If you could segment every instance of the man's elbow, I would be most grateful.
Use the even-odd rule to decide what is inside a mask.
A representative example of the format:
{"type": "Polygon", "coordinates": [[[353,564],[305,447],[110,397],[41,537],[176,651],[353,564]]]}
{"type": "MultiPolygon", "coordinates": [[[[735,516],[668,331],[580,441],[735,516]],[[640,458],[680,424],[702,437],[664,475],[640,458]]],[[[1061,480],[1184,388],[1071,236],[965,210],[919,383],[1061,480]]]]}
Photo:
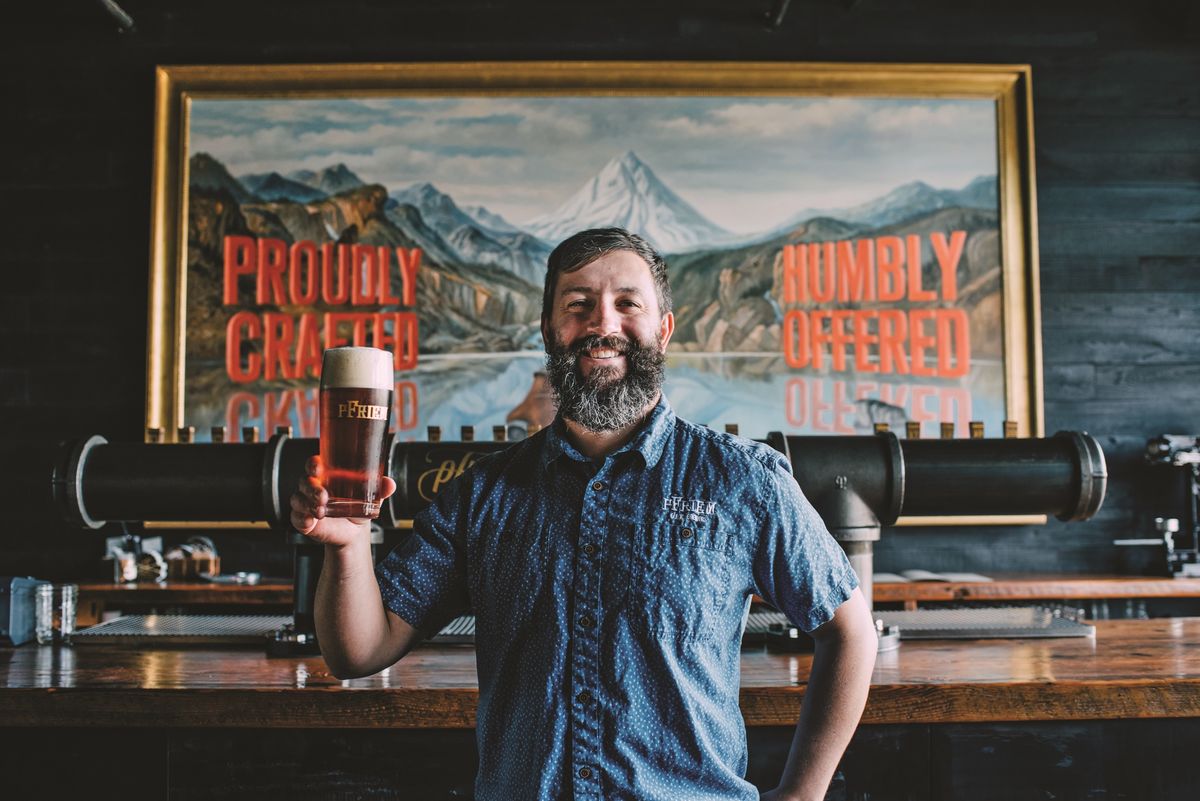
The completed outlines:
{"type": "Polygon", "coordinates": [[[357,679],[373,675],[396,663],[413,650],[420,641],[419,633],[414,629],[405,625],[404,629],[393,634],[370,653],[353,653],[336,646],[322,648],[322,656],[332,675],[341,680],[357,679]]]}
{"type": "Polygon", "coordinates": [[[371,676],[389,667],[394,664],[407,653],[408,649],[396,656],[386,656],[381,653],[361,654],[354,654],[346,653],[334,648],[322,648],[322,656],[331,674],[336,678],[343,680],[357,679],[371,676]]]}
{"type": "Polygon", "coordinates": [[[356,663],[341,656],[322,651],[322,656],[331,674],[339,680],[347,680],[361,678],[372,675],[379,671],[366,665],[356,663]]]}

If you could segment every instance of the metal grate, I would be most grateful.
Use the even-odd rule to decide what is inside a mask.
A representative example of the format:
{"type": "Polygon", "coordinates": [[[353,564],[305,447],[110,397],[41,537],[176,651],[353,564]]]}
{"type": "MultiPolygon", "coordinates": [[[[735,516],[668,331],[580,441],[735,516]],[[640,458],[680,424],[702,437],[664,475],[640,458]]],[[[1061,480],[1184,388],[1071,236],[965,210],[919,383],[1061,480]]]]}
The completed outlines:
{"type": "Polygon", "coordinates": [[[435,635],[429,639],[430,642],[440,644],[475,644],[475,617],[470,615],[457,617],[444,627],[435,635]]]}
{"type": "Polygon", "coordinates": [[[967,639],[990,638],[1065,637],[1094,637],[1095,627],[1058,616],[1052,610],[1040,607],[989,607],[957,609],[927,609],[911,611],[875,611],[874,616],[888,625],[898,625],[901,639],[967,639]]]}
{"type": "Polygon", "coordinates": [[[148,642],[186,644],[236,644],[243,643],[260,644],[274,631],[292,623],[291,615],[152,615],[123,616],[79,631],[72,635],[73,643],[134,644],[148,642]]]}
{"type": "MultiPolygon", "coordinates": [[[[888,625],[898,625],[901,639],[959,639],[1053,637],[1094,637],[1095,627],[1061,617],[1051,609],[1040,607],[985,607],[987,608],[929,609],[911,611],[876,611],[873,616],[888,625]]],[[[792,626],[784,614],[775,610],[749,613],[743,642],[747,644],[762,643],[773,629],[778,631],[792,626]]],[[[475,617],[468,615],[455,618],[428,641],[437,644],[474,644],[475,617]]]]}
{"type": "MultiPolygon", "coordinates": [[[[427,641],[437,644],[473,644],[475,633],[475,616],[468,615],[455,618],[427,641]]],[[[761,640],[771,629],[772,624],[782,627],[790,626],[786,616],[779,612],[757,612],[749,614],[746,630],[747,641],[761,640]]]]}
{"type": "Polygon", "coordinates": [[[782,628],[790,627],[791,624],[783,613],[775,611],[776,612],[754,612],[749,614],[745,631],[745,635],[764,635],[770,632],[773,625],[782,628]]]}

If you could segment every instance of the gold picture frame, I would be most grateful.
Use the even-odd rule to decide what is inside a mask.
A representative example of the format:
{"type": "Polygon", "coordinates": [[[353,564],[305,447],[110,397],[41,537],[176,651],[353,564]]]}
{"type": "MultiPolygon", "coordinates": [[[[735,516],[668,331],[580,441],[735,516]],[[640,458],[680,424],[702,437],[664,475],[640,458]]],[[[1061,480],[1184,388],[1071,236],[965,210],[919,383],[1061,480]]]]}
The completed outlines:
{"type": "MultiPolygon", "coordinates": [[[[1044,436],[1043,399],[1030,66],[1022,65],[775,63],[725,62],[464,62],[444,63],[162,66],[157,69],[145,426],[163,430],[169,442],[178,427],[190,421],[185,379],[187,338],[190,118],[197,101],[425,98],[747,98],[840,98],[986,101],[993,108],[1002,324],[997,347],[1002,354],[1003,419],[1017,421],[1019,436],[1044,436]]],[[[925,524],[1044,522],[1045,518],[1024,516],[910,521],[925,524]]]]}

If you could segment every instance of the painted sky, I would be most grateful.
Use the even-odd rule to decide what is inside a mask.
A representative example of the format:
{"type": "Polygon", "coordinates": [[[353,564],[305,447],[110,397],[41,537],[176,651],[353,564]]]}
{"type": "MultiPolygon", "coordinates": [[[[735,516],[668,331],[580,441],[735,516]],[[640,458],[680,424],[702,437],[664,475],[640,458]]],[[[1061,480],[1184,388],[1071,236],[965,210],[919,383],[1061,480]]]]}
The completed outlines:
{"type": "Polygon", "coordinates": [[[322,168],[342,161],[363,179],[394,190],[427,180],[463,205],[481,204],[518,224],[557,208],[614,157],[632,149],[666,184],[718,225],[739,233],[760,232],[781,223],[803,208],[835,208],[869,201],[908,181],[921,180],[937,188],[959,189],[976,176],[996,174],[995,105],[987,100],[828,98],[824,99],[671,97],[604,98],[459,98],[193,100],[191,107],[189,152],[207,152],[222,161],[234,175],[322,168]]]}

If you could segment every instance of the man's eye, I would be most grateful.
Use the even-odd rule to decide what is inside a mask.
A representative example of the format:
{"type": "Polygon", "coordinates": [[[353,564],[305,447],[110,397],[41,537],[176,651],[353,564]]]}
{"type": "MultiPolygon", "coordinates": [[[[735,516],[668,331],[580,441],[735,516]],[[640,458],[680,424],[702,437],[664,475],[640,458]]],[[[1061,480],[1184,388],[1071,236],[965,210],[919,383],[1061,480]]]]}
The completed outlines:
{"type": "Polygon", "coordinates": [[[586,306],[586,301],[581,299],[579,300],[575,300],[568,302],[567,307],[570,308],[581,308],[586,306]]]}

